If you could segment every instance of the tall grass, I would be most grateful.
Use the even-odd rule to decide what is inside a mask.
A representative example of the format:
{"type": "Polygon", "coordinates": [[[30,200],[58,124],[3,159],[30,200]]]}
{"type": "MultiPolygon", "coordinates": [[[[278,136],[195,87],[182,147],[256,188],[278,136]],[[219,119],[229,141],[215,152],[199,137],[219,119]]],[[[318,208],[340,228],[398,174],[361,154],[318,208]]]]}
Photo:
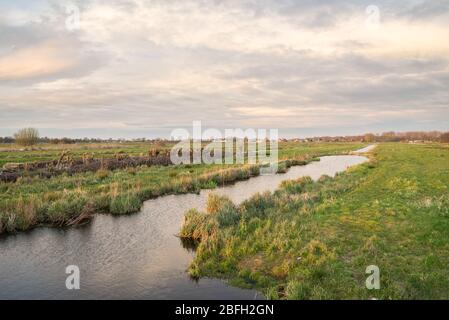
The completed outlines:
{"type": "Polygon", "coordinates": [[[194,209],[188,211],[185,216],[183,225],[179,234],[180,237],[185,238],[190,238],[194,240],[205,240],[216,237],[217,232],[219,227],[224,228],[238,223],[241,217],[241,214],[237,208],[230,199],[224,196],[220,196],[213,193],[209,195],[207,203],[207,210],[204,214],[194,209]]]}
{"type": "Polygon", "coordinates": [[[447,246],[449,242],[449,177],[447,169],[449,158],[448,149],[440,145],[425,145],[383,144],[373,151],[374,160],[331,178],[325,175],[315,182],[308,178],[286,181],[273,193],[256,194],[238,206],[230,205],[226,199],[214,198],[211,204],[212,212],[220,212],[217,208],[230,207],[240,214],[239,219],[222,226],[218,223],[217,214],[195,212],[196,219],[205,219],[214,225],[212,237],[205,231],[204,224],[187,218],[184,227],[189,229],[185,236],[199,234],[200,243],[189,271],[192,275],[225,278],[235,285],[256,288],[264,292],[270,299],[449,299],[449,282],[447,246]],[[367,290],[365,286],[365,268],[373,264],[381,267],[381,290],[367,290]]]}
{"type": "MultiPolygon", "coordinates": [[[[211,189],[241,180],[247,179],[260,174],[260,169],[258,165],[237,165],[226,168],[219,165],[202,165],[196,166],[182,165],[167,167],[140,167],[113,171],[101,170],[94,173],[80,173],[71,175],[65,174],[49,178],[31,177],[23,177],[12,183],[0,182],[0,233],[5,232],[10,233],[27,230],[39,225],[58,226],[74,225],[87,221],[92,214],[97,213],[129,214],[140,210],[142,203],[149,199],[168,194],[197,193],[202,189],[211,189]]],[[[281,150],[282,157],[292,157],[289,161],[283,160],[286,168],[292,165],[304,164],[312,160],[314,156],[328,153],[345,152],[360,146],[356,144],[317,144],[306,148],[298,146],[281,150]],[[292,150],[298,150],[296,155],[292,150]]],[[[112,156],[121,150],[115,147],[111,149],[99,149],[99,155],[112,156]]],[[[224,215],[220,219],[220,224],[225,225],[233,222],[226,220],[233,215],[224,215]]],[[[39,151],[28,151],[26,156],[35,157],[39,151]]],[[[137,148],[129,150],[135,153],[142,151],[137,148]]],[[[0,158],[4,160],[4,154],[0,152],[0,158]]],[[[81,148],[77,153],[86,153],[81,148]]]]}

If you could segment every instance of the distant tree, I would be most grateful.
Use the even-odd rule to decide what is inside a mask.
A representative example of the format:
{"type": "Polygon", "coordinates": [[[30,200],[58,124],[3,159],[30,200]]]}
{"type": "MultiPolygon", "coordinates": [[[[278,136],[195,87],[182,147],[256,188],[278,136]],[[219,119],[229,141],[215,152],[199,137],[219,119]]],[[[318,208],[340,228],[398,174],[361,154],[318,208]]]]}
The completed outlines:
{"type": "Polygon", "coordinates": [[[375,136],[375,135],[371,133],[367,133],[366,135],[365,133],[364,140],[366,142],[374,142],[376,137],[375,136]]]}
{"type": "Polygon", "coordinates": [[[449,132],[445,132],[447,133],[443,133],[440,137],[440,141],[444,143],[449,143],[449,132]]]}
{"type": "Polygon", "coordinates": [[[0,143],[13,143],[14,141],[15,140],[11,137],[0,137],[0,143]]]}
{"type": "Polygon", "coordinates": [[[39,139],[39,134],[37,129],[33,128],[23,128],[18,131],[18,132],[14,134],[15,142],[20,145],[25,146],[29,146],[33,145],[37,143],[39,139]]]}
{"type": "Polygon", "coordinates": [[[389,132],[385,132],[381,134],[381,140],[387,142],[399,141],[400,139],[393,130],[389,132]]]}

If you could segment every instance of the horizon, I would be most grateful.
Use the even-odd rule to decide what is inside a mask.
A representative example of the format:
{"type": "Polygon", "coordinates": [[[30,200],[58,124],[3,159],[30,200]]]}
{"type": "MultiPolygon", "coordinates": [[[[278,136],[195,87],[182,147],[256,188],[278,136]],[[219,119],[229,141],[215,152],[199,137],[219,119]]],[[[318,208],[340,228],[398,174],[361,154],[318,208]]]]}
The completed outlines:
{"type": "MultiPolygon", "coordinates": [[[[300,140],[316,138],[329,138],[352,137],[360,137],[364,136],[368,134],[372,134],[379,137],[387,133],[393,133],[399,136],[408,134],[413,133],[422,133],[426,134],[433,133],[438,133],[442,134],[449,131],[439,130],[418,130],[404,131],[386,130],[388,131],[376,132],[365,132],[357,134],[325,135],[306,135],[302,136],[294,135],[290,135],[288,136],[279,134],[278,140],[286,139],[287,140],[291,140],[300,139],[300,140]]],[[[153,140],[179,141],[181,140],[174,137],[169,135],[168,137],[158,136],[139,136],[126,138],[124,137],[106,137],[106,138],[91,136],[92,137],[84,136],[73,137],[65,136],[51,136],[39,134],[39,138],[44,139],[67,139],[80,140],[85,139],[94,140],[96,139],[104,141],[110,140],[117,141],[128,141],[139,140],[144,139],[148,141],[153,140]]],[[[206,137],[202,137],[202,140],[206,140],[221,139],[210,135],[206,137]]],[[[6,136],[0,136],[0,138],[13,138],[14,134],[6,136]]],[[[224,129],[219,131],[224,133],[224,129]]],[[[210,128],[205,128],[203,132],[208,129],[210,128]]],[[[191,134],[191,131],[188,132],[191,134]]]]}

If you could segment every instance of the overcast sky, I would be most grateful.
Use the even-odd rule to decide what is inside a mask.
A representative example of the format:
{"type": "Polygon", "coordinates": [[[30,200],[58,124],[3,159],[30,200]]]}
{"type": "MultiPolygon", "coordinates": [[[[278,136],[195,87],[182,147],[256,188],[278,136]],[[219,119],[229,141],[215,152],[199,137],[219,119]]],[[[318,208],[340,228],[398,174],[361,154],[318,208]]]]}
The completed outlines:
{"type": "Polygon", "coordinates": [[[250,0],[225,0],[83,1],[0,1],[0,135],[10,135],[20,127],[30,126],[38,128],[42,136],[101,137],[168,137],[172,128],[190,128],[193,121],[201,120],[204,127],[227,128],[279,128],[281,136],[297,136],[351,134],[392,130],[449,130],[449,1],[420,1],[250,0]],[[79,10],[79,24],[76,19],[74,8],[79,10]]]}

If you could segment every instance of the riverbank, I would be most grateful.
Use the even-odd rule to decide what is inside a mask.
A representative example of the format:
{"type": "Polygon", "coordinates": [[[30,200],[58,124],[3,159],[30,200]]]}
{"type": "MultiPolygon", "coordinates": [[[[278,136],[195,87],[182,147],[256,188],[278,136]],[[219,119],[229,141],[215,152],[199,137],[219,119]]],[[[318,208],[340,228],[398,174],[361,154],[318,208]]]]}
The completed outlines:
{"type": "Polygon", "coordinates": [[[303,176],[320,177],[323,173],[332,176],[368,159],[361,156],[340,155],[323,157],[307,165],[291,167],[286,173],[260,176],[196,193],[163,196],[146,201],[138,213],[127,215],[112,215],[106,214],[94,215],[90,223],[74,228],[40,228],[10,236],[0,237],[0,288],[0,299],[44,299],[222,299],[249,299],[262,298],[259,292],[233,287],[221,280],[210,278],[192,279],[186,272],[195,254],[191,242],[184,242],[175,236],[179,231],[186,207],[205,210],[209,194],[225,195],[237,204],[247,200],[254,192],[275,191],[282,181],[303,176]],[[81,290],[67,290],[62,276],[66,267],[74,264],[81,267],[81,290]]]}
{"type": "MultiPolygon", "coordinates": [[[[65,227],[88,223],[96,213],[109,213],[117,215],[133,213],[139,211],[144,201],[164,195],[171,194],[196,193],[203,189],[212,189],[218,186],[249,178],[258,175],[258,166],[238,165],[226,166],[204,165],[196,165],[162,166],[127,168],[113,171],[103,170],[96,172],[79,173],[71,175],[65,174],[48,178],[34,177],[23,177],[12,183],[0,182],[0,233],[12,233],[29,230],[38,226],[46,226],[65,227]]],[[[320,156],[334,154],[344,154],[363,146],[363,143],[314,143],[308,144],[286,143],[280,145],[279,155],[282,161],[287,160],[280,169],[285,169],[290,165],[305,164],[320,156]]]]}
{"type": "Polygon", "coordinates": [[[449,299],[449,272],[446,267],[449,263],[449,172],[446,167],[449,162],[449,150],[443,145],[380,144],[371,153],[372,160],[337,176],[333,179],[324,177],[315,182],[306,178],[284,182],[276,192],[256,195],[237,206],[225,198],[211,197],[207,214],[194,210],[187,212],[185,224],[179,233],[183,236],[201,240],[189,270],[193,277],[215,277],[228,280],[232,285],[261,290],[269,299],[449,299]],[[365,268],[370,265],[377,265],[381,271],[380,290],[368,290],[365,286],[365,268]]]}

